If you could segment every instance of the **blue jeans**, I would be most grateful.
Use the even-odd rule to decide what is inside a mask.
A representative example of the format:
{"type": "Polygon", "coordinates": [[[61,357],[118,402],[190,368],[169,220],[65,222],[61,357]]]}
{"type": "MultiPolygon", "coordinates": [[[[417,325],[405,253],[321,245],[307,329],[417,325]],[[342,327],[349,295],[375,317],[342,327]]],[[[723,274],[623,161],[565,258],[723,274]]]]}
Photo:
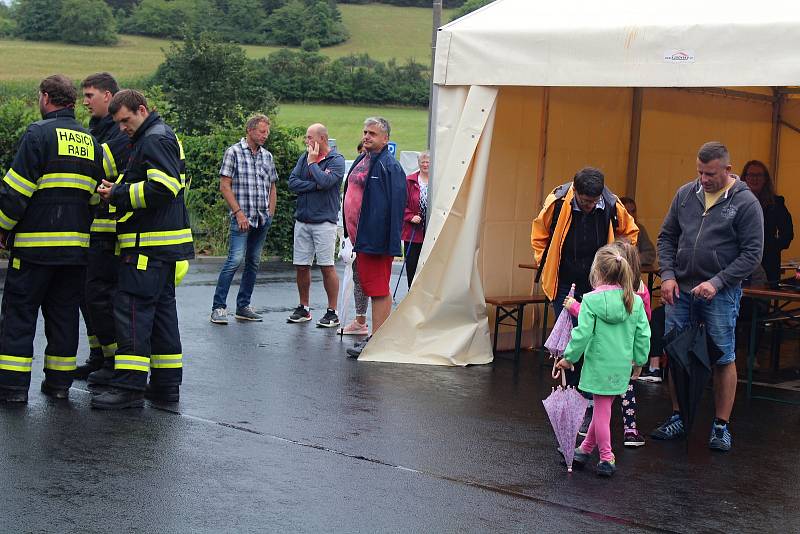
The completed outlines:
{"type": "Polygon", "coordinates": [[[735,360],[735,327],[739,312],[742,290],[740,286],[722,288],[710,302],[694,297],[691,293],[680,291],[680,298],[676,300],[674,305],[665,304],[665,332],[669,333],[672,329],[688,326],[691,320],[705,322],[707,334],[723,354],[717,361],[717,365],[723,365],[731,363],[735,360]]]}
{"type": "Polygon", "coordinates": [[[259,266],[262,251],[268,229],[271,223],[271,218],[262,226],[255,228],[251,227],[247,232],[240,232],[235,218],[231,218],[230,229],[230,250],[219,276],[213,300],[212,310],[227,307],[227,296],[234,276],[244,260],[245,264],[237,297],[237,310],[249,306],[259,266]]]}

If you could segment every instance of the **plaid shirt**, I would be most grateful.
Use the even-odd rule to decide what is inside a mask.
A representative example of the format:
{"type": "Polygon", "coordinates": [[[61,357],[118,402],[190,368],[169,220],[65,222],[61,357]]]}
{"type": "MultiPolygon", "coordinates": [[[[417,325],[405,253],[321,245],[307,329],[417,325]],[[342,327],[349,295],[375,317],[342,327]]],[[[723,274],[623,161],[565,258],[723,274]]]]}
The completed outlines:
{"type": "Polygon", "coordinates": [[[271,153],[261,146],[254,156],[244,137],[240,142],[233,145],[225,151],[219,175],[232,178],[232,189],[235,197],[240,207],[247,217],[251,226],[256,227],[264,225],[268,218],[268,205],[271,186],[278,180],[278,176],[271,153]]]}

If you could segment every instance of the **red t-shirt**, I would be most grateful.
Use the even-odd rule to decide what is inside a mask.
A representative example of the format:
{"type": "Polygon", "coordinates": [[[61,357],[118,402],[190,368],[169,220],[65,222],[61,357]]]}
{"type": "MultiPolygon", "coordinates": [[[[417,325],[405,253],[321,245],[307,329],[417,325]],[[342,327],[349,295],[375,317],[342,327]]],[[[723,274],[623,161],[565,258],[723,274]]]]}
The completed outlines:
{"type": "Polygon", "coordinates": [[[343,210],[346,229],[352,243],[355,244],[356,240],[358,225],[366,181],[370,165],[371,156],[368,152],[367,155],[362,159],[348,176],[347,194],[344,200],[344,206],[343,210]]]}

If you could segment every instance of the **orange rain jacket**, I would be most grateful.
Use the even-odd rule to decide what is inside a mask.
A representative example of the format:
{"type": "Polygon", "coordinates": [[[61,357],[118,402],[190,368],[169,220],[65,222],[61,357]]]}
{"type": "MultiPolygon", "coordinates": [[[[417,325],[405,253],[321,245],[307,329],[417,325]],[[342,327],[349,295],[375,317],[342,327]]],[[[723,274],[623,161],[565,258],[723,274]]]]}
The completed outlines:
{"type": "MultiPolygon", "coordinates": [[[[558,274],[562,247],[572,220],[572,208],[571,203],[574,196],[574,188],[570,182],[554,189],[545,200],[543,208],[532,224],[531,244],[533,249],[536,262],[543,271],[540,279],[543,292],[552,302],[558,285],[558,274]],[[563,204],[552,237],[550,231],[554,209],[556,201],[563,198],[563,204]],[[552,238],[553,245],[548,251],[544,266],[541,263],[544,252],[552,238]]],[[[604,187],[603,195],[607,210],[611,206],[615,206],[617,222],[615,235],[613,223],[609,222],[608,235],[608,244],[612,243],[617,238],[624,238],[636,245],[639,231],[632,216],[627,212],[617,196],[604,187]]]]}

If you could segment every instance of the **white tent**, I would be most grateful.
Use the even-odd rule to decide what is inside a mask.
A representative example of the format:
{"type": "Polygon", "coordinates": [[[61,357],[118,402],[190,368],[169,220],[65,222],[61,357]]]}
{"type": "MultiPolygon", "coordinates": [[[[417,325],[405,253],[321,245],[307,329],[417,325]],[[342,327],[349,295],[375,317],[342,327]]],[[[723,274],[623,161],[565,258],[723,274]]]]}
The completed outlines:
{"type": "MultiPolygon", "coordinates": [[[[484,364],[492,360],[485,294],[521,294],[532,289],[532,273],[516,266],[531,261],[530,225],[549,189],[569,180],[578,168],[590,164],[604,170],[611,190],[636,198],[640,219],[654,238],[676,188],[693,177],[696,151],[703,142],[716,139],[729,145],[735,168],[751,158],[766,162],[794,214],[800,206],[800,188],[787,178],[800,173],[800,99],[792,99],[800,82],[800,5],[776,0],[633,2],[626,0],[499,0],[439,30],[434,75],[435,132],[432,212],[418,271],[411,291],[363,352],[362,360],[448,365],[484,364]]],[[[800,252],[800,246],[793,246],[786,258],[800,252]]]]}

